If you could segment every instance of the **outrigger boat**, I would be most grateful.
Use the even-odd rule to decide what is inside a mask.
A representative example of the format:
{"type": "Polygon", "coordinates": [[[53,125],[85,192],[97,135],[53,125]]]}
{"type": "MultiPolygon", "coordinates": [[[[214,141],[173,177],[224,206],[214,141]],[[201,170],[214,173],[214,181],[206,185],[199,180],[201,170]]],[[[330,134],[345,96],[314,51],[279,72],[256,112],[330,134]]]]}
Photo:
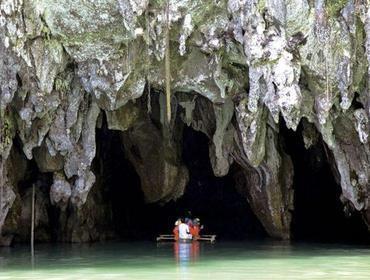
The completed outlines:
{"type": "MultiPolygon", "coordinates": [[[[198,241],[207,241],[213,243],[216,241],[216,235],[201,235],[200,237],[195,240],[190,240],[192,239],[186,240],[180,240],[185,242],[198,241]]],[[[170,241],[178,241],[176,240],[175,240],[175,236],[172,234],[162,234],[158,236],[156,240],[157,242],[170,241]]]]}

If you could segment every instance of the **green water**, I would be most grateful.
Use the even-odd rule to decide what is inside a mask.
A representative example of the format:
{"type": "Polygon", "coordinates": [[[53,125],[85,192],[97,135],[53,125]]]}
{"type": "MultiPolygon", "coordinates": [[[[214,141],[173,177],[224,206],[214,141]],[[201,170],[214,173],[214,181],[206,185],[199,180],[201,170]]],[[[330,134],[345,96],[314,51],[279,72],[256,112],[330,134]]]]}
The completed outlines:
{"type": "Polygon", "coordinates": [[[282,243],[224,243],[208,244],[204,243],[176,245],[172,243],[161,244],[137,242],[138,243],[111,243],[88,245],[37,245],[35,257],[32,263],[27,246],[19,246],[12,248],[0,248],[0,280],[7,279],[134,279],[205,279],[211,280],[222,279],[345,279],[370,279],[370,249],[365,246],[355,246],[308,244],[291,245],[282,243]]]}

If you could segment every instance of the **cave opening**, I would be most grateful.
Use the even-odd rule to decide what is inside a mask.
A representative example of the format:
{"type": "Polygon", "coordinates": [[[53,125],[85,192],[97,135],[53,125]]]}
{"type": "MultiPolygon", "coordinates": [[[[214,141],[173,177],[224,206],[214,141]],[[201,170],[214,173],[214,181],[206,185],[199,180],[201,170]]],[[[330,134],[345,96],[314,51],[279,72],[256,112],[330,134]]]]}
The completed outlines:
{"type": "Polygon", "coordinates": [[[183,132],[183,142],[182,157],[189,171],[189,182],[182,198],[176,203],[177,215],[181,216],[183,211],[191,211],[194,216],[200,217],[205,225],[206,234],[215,233],[222,239],[253,239],[266,237],[266,233],[261,224],[252,211],[246,199],[237,192],[235,185],[236,183],[234,178],[239,168],[236,163],[231,166],[228,174],[222,177],[216,177],[213,172],[209,155],[209,147],[210,141],[204,133],[195,130],[185,125],[183,132]]]}
{"type": "Polygon", "coordinates": [[[159,234],[171,234],[174,224],[178,217],[185,217],[190,211],[193,218],[199,217],[204,225],[204,234],[217,234],[219,239],[232,240],[263,238],[267,236],[261,224],[251,210],[245,198],[240,195],[235,188],[234,175],[238,167],[235,163],[231,168],[229,174],[223,177],[216,177],[213,173],[209,157],[209,140],[206,135],[185,126],[183,130],[182,149],[182,159],[189,171],[189,180],[184,193],[179,199],[165,203],[146,203],[142,189],[139,176],[125,153],[122,132],[115,130],[108,130],[105,119],[101,128],[97,130],[97,159],[96,168],[104,198],[111,212],[110,217],[113,231],[118,239],[127,240],[152,240],[159,234]]]}
{"type": "Polygon", "coordinates": [[[104,115],[102,127],[96,131],[97,143],[97,154],[95,167],[97,170],[98,178],[97,182],[101,188],[102,196],[110,213],[109,217],[110,221],[111,229],[117,237],[128,239],[140,239],[144,230],[144,226],[148,224],[145,215],[146,206],[144,202],[144,195],[140,188],[140,179],[133,166],[127,158],[122,143],[122,136],[120,131],[108,129],[105,115],[104,115]]]}
{"type": "Polygon", "coordinates": [[[50,185],[53,181],[52,172],[42,172],[35,158],[28,161],[22,150],[21,139],[15,136],[9,157],[11,163],[9,166],[11,172],[9,172],[9,180],[14,186],[14,190],[19,200],[14,202],[13,206],[8,213],[8,220],[5,224],[2,232],[4,236],[11,237],[8,244],[29,242],[31,226],[31,213],[32,193],[33,185],[35,188],[35,216],[36,220],[35,225],[35,242],[49,242],[56,241],[56,220],[52,218],[54,217],[54,209],[51,205],[49,198],[50,185]]]}
{"type": "Polygon", "coordinates": [[[336,171],[332,169],[329,161],[333,160],[330,151],[318,133],[316,143],[306,149],[303,138],[303,131],[304,127],[302,121],[295,132],[287,128],[282,120],[280,130],[283,137],[285,150],[291,157],[294,168],[294,179],[293,183],[294,193],[294,208],[291,227],[293,239],[297,241],[330,242],[343,242],[347,243],[362,242],[369,242],[367,228],[362,219],[361,214],[356,211],[346,213],[344,206],[340,199],[341,193],[341,187],[337,182],[334,175],[336,171]]]}

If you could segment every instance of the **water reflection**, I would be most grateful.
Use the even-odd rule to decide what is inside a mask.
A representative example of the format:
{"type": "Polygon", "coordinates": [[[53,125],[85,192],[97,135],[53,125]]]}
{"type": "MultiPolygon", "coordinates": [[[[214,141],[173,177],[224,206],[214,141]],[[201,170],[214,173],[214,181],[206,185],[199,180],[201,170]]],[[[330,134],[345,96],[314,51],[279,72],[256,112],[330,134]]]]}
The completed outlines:
{"type": "Polygon", "coordinates": [[[230,243],[220,242],[213,244],[199,242],[185,243],[156,243],[138,242],[123,244],[118,243],[86,245],[38,245],[35,256],[35,269],[30,268],[30,254],[28,246],[20,246],[13,248],[0,248],[0,280],[22,280],[26,279],[41,280],[59,280],[63,279],[74,280],[88,279],[93,280],[115,279],[136,280],[183,280],[204,279],[212,275],[212,280],[234,279],[232,280],[258,279],[285,280],[308,279],[370,279],[370,249],[365,247],[313,244],[290,244],[265,242],[259,243],[230,243]]]}
{"type": "Polygon", "coordinates": [[[177,262],[180,266],[185,265],[186,265],[190,262],[194,262],[198,260],[199,256],[200,249],[200,245],[198,241],[193,241],[191,242],[175,242],[174,245],[174,255],[177,262]]]}

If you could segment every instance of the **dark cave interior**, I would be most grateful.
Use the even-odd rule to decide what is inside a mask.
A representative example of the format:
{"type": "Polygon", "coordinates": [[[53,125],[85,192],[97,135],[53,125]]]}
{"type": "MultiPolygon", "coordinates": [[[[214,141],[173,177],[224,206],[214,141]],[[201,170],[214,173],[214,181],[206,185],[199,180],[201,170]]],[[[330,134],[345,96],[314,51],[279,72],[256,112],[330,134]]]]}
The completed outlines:
{"type": "MultiPolygon", "coordinates": [[[[219,240],[242,240],[267,238],[267,234],[250,208],[246,199],[237,192],[234,178],[240,168],[234,162],[227,176],[221,177],[214,176],[209,157],[209,140],[206,135],[184,125],[182,143],[182,159],[189,171],[189,180],[183,196],[177,200],[162,204],[157,203],[147,204],[141,189],[139,176],[125,154],[120,131],[108,130],[105,117],[102,125],[96,132],[97,154],[94,165],[97,181],[102,185],[88,195],[98,195],[101,199],[102,206],[110,210],[110,217],[100,229],[112,229],[120,240],[153,240],[160,233],[171,233],[174,222],[178,217],[185,217],[190,210],[192,217],[199,217],[204,225],[204,234],[217,234],[219,240]]],[[[284,150],[291,156],[294,168],[294,209],[292,217],[292,239],[296,241],[366,243],[370,243],[367,227],[362,219],[361,213],[354,211],[344,211],[344,206],[340,199],[341,189],[336,181],[329,161],[331,156],[323,141],[319,138],[316,144],[306,149],[302,138],[303,126],[301,122],[296,132],[289,130],[281,121],[280,130],[280,139],[284,150]]],[[[29,201],[30,187],[35,183],[42,196],[48,198],[49,187],[52,183],[52,173],[41,173],[34,160],[24,161],[26,165],[21,167],[25,176],[18,184],[19,193],[25,201],[29,201]]],[[[49,232],[50,236],[39,240],[60,241],[60,225],[57,221],[60,217],[60,210],[45,200],[48,222],[39,225],[35,232],[39,238],[39,232],[49,232]]],[[[14,241],[27,241],[29,231],[27,227],[14,241]]],[[[23,159],[23,156],[17,139],[14,148],[23,159]]]]}
{"type": "MultiPolygon", "coordinates": [[[[98,155],[102,163],[107,196],[112,208],[112,222],[116,233],[123,239],[152,239],[160,233],[171,233],[174,221],[179,217],[185,217],[190,210],[192,217],[199,217],[205,226],[204,234],[217,234],[220,239],[233,240],[266,238],[267,234],[243,197],[236,191],[234,177],[239,168],[237,164],[233,164],[228,175],[221,177],[215,177],[213,173],[209,158],[209,139],[201,132],[196,131],[190,127],[185,126],[183,131],[182,158],[189,171],[190,179],[184,194],[180,199],[163,204],[146,204],[140,186],[140,179],[134,168],[125,155],[120,131],[108,130],[105,123],[102,128],[97,130],[98,145],[102,154],[98,155]]],[[[301,241],[328,242],[369,242],[367,227],[362,220],[361,214],[357,212],[345,213],[343,204],[340,200],[341,190],[335,179],[329,163],[325,145],[321,139],[309,149],[305,149],[302,137],[302,123],[298,128],[297,132],[290,130],[281,122],[280,131],[284,149],[292,158],[294,169],[294,207],[292,223],[292,240],[301,241]]]]}
{"type": "Polygon", "coordinates": [[[233,240],[250,238],[252,239],[266,237],[264,229],[251,210],[246,200],[236,191],[233,177],[233,173],[237,166],[233,165],[228,175],[220,178],[214,176],[209,158],[209,140],[206,135],[186,126],[183,131],[183,144],[182,157],[189,171],[190,179],[184,194],[180,199],[163,204],[145,204],[144,196],[140,188],[140,179],[134,168],[125,155],[121,139],[121,132],[107,129],[105,123],[102,128],[97,130],[98,150],[101,154],[97,156],[102,159],[103,172],[108,200],[111,202],[114,229],[121,239],[152,239],[160,233],[171,234],[174,223],[178,217],[186,217],[190,211],[192,218],[199,217],[204,225],[204,234],[217,234],[220,239],[233,240]]]}
{"type": "Polygon", "coordinates": [[[360,213],[356,212],[346,214],[344,210],[344,206],[340,199],[341,191],[340,185],[336,182],[333,171],[328,160],[330,156],[329,149],[320,137],[316,144],[307,149],[304,146],[302,134],[303,127],[302,121],[298,128],[297,132],[287,129],[282,121],[280,127],[281,134],[285,142],[284,147],[285,151],[291,156],[294,167],[294,209],[292,223],[292,231],[293,239],[299,241],[332,242],[369,242],[368,232],[367,227],[363,221],[360,213]]]}

